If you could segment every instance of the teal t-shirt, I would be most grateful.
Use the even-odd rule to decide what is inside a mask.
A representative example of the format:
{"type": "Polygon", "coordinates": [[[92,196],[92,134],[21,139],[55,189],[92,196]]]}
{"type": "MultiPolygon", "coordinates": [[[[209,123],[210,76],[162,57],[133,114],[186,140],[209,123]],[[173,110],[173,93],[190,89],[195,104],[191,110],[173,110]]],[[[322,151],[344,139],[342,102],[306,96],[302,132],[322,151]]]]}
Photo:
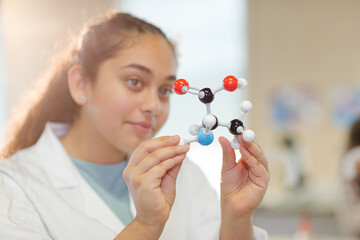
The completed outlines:
{"type": "Polygon", "coordinates": [[[127,226],[133,219],[130,209],[129,198],[129,194],[127,186],[125,181],[122,175],[123,171],[127,165],[127,161],[123,161],[119,163],[113,164],[98,164],[85,161],[81,160],[71,157],[73,162],[81,174],[88,183],[98,194],[109,207],[122,222],[127,226]]]}

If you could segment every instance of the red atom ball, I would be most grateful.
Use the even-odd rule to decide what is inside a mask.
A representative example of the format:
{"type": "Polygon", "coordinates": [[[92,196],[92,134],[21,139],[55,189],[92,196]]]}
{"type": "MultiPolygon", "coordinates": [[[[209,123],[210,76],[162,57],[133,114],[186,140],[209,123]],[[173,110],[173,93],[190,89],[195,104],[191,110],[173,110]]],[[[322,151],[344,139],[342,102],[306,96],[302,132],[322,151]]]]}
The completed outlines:
{"type": "Polygon", "coordinates": [[[238,79],[235,77],[231,75],[227,76],[223,81],[223,85],[224,87],[227,91],[231,91],[231,92],[237,89],[238,85],[238,79]]]}
{"type": "Polygon", "coordinates": [[[173,89],[177,94],[182,95],[186,93],[187,92],[182,92],[183,87],[186,86],[187,86],[188,90],[189,88],[189,83],[184,79],[179,79],[175,81],[173,85],[173,89]]]}

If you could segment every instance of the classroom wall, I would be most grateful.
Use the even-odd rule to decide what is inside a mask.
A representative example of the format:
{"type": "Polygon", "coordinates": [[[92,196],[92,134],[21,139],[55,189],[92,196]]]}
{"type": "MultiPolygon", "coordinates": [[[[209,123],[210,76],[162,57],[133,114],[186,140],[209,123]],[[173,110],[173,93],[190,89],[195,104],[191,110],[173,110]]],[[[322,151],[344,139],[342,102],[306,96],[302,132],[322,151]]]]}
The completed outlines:
{"type": "MultiPolygon", "coordinates": [[[[254,106],[250,117],[252,129],[256,131],[259,142],[269,154],[269,158],[275,182],[271,186],[279,184],[276,179],[282,166],[274,159],[280,154],[273,154],[279,150],[284,149],[282,142],[283,137],[289,135],[295,138],[301,156],[305,174],[305,183],[309,193],[309,202],[317,202],[320,207],[322,203],[329,204],[336,198],[337,191],[339,162],[344,151],[347,129],[335,124],[332,117],[334,92],[343,87],[355,87],[360,81],[360,1],[354,0],[297,0],[293,1],[283,0],[248,0],[249,10],[249,97],[252,101],[254,106]],[[279,90],[286,88],[305,88],[312,92],[314,97],[314,110],[311,114],[315,116],[310,124],[305,124],[299,128],[287,130],[276,128],[269,117],[271,100],[279,90]]],[[[267,195],[267,200],[278,197],[270,189],[267,195]]]]}

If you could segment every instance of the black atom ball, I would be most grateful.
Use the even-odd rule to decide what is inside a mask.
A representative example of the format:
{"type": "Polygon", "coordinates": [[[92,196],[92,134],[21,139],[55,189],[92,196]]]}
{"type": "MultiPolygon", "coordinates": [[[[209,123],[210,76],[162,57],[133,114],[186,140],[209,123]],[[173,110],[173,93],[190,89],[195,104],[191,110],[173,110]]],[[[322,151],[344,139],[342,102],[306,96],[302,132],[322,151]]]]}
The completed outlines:
{"type": "Polygon", "coordinates": [[[245,127],[244,126],[243,122],[237,119],[235,119],[231,121],[231,125],[229,130],[231,134],[232,133],[234,135],[238,135],[241,134],[237,132],[237,128],[241,126],[241,127],[245,127]]]}
{"type": "Polygon", "coordinates": [[[204,97],[202,98],[201,99],[199,95],[199,100],[204,103],[207,104],[207,103],[211,103],[214,99],[214,95],[211,90],[210,88],[204,88],[198,93],[204,92],[204,97]]]}

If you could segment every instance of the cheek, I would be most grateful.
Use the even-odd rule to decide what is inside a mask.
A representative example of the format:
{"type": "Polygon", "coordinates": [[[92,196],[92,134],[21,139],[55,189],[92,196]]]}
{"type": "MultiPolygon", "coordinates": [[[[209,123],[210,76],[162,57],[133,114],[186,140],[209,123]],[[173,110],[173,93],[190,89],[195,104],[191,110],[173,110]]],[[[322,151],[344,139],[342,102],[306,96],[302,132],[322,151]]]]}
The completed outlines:
{"type": "Polygon", "coordinates": [[[159,128],[161,128],[166,121],[168,117],[169,113],[169,103],[165,103],[162,109],[162,113],[159,115],[158,122],[159,128]]]}
{"type": "Polygon", "coordinates": [[[109,101],[106,107],[109,114],[118,119],[127,119],[130,115],[137,107],[137,99],[134,99],[130,97],[122,96],[117,95],[116,97],[111,100],[113,101],[109,101]]]}
{"type": "Polygon", "coordinates": [[[100,120],[109,125],[113,126],[119,123],[119,120],[126,119],[131,112],[136,108],[136,100],[125,94],[120,94],[115,91],[107,91],[107,94],[98,95],[97,103],[98,103],[96,108],[99,115],[100,120]]]}

